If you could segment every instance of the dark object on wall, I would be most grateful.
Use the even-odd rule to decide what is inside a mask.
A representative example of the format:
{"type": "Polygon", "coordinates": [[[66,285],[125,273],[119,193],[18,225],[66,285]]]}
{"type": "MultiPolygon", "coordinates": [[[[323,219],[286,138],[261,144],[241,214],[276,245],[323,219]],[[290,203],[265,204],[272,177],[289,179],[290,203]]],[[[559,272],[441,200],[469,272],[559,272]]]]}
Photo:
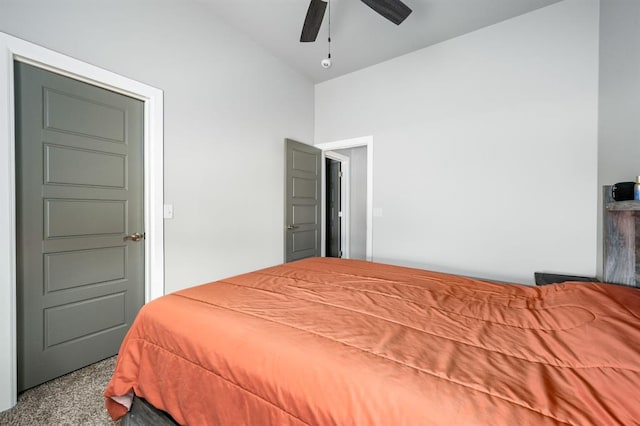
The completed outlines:
{"type": "Polygon", "coordinates": [[[634,200],[634,190],[635,182],[620,182],[613,185],[611,190],[612,192],[612,196],[615,201],[619,201],[634,200]]]}
{"type": "Polygon", "coordinates": [[[558,274],[538,272],[534,272],[535,281],[536,285],[543,285],[559,283],[571,281],[586,282],[599,282],[598,278],[592,277],[578,276],[558,274]]]}

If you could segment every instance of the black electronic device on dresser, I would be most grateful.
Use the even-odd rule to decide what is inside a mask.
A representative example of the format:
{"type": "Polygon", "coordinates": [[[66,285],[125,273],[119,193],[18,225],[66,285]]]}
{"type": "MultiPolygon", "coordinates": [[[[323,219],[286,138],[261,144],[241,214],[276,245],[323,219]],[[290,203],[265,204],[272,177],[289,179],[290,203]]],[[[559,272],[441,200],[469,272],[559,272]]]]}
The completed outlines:
{"type": "Polygon", "coordinates": [[[611,195],[614,201],[623,201],[634,200],[634,194],[635,182],[620,182],[615,184],[611,188],[611,195]]]}

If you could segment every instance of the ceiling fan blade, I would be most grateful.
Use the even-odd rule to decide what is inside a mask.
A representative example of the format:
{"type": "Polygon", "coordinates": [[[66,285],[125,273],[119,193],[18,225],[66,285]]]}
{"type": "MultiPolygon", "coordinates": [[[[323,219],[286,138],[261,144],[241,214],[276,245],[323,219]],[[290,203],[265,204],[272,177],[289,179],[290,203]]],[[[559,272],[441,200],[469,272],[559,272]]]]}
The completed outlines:
{"type": "Polygon", "coordinates": [[[401,1],[399,0],[360,0],[365,4],[384,17],[397,25],[401,23],[411,14],[412,10],[401,1]]]}
{"type": "Polygon", "coordinates": [[[316,39],[321,26],[327,5],[327,2],[320,0],[311,0],[303,26],[301,35],[300,42],[314,42],[316,39]]]}

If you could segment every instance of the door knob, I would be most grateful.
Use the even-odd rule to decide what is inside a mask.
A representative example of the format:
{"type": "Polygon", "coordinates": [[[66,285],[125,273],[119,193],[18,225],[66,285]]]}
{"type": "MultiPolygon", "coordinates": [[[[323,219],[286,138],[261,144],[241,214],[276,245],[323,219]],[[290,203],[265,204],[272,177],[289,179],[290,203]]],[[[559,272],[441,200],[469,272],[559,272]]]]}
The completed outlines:
{"type": "Polygon", "coordinates": [[[288,224],[287,229],[291,230],[295,229],[299,227],[298,225],[289,225],[288,224]]]}
{"type": "Polygon", "coordinates": [[[139,241],[144,238],[144,234],[143,234],[136,232],[136,233],[124,237],[123,240],[124,241],[130,240],[135,242],[139,241]]]}

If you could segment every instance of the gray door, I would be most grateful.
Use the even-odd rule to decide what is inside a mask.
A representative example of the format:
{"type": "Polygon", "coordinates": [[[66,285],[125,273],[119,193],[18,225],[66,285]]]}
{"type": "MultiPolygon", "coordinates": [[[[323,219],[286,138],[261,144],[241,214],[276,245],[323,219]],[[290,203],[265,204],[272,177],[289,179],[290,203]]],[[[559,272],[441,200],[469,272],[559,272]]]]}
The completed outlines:
{"type": "Polygon", "coordinates": [[[321,255],[320,239],[321,231],[321,150],[286,138],[286,161],[285,234],[285,261],[288,262],[305,258],[321,255]]]}
{"type": "Polygon", "coordinates": [[[326,172],[326,195],[325,199],[326,209],[326,257],[342,257],[341,244],[341,178],[342,174],[341,169],[341,162],[334,160],[330,158],[326,158],[326,164],[325,168],[326,172]]]}
{"type": "Polygon", "coordinates": [[[137,100],[28,65],[15,62],[16,134],[17,276],[18,343],[18,388],[23,390],[117,353],[122,339],[144,299],[144,242],[124,238],[136,232],[143,234],[143,103],[137,100]]]}

